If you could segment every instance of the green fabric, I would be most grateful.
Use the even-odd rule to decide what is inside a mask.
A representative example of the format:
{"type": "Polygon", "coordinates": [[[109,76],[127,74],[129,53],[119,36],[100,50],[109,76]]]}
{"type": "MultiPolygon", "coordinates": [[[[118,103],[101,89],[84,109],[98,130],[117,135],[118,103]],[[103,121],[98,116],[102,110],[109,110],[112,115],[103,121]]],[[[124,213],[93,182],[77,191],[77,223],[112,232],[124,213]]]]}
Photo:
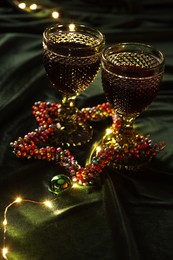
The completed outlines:
{"type": "MultiPolygon", "coordinates": [[[[42,62],[42,34],[45,27],[56,22],[46,16],[40,17],[21,11],[5,1],[0,1],[0,144],[0,215],[2,222],[4,209],[10,203],[19,195],[24,199],[40,201],[57,198],[53,203],[54,207],[50,209],[40,205],[29,202],[24,202],[19,205],[13,205],[8,212],[8,225],[6,242],[10,250],[8,257],[15,260],[73,260],[94,260],[98,259],[107,260],[173,260],[172,242],[173,238],[173,188],[173,133],[173,96],[172,83],[173,79],[172,18],[173,1],[166,1],[166,8],[162,5],[161,1],[143,1],[137,6],[138,1],[124,1],[117,5],[112,1],[107,1],[104,5],[92,0],[83,1],[70,1],[60,1],[62,15],[60,22],[71,20],[97,27],[106,35],[106,44],[122,41],[141,41],[159,48],[165,55],[165,73],[160,92],[149,108],[137,118],[135,124],[138,131],[145,134],[150,133],[153,140],[157,141],[164,140],[167,144],[165,150],[139,172],[126,174],[107,169],[99,175],[98,186],[91,188],[74,188],[66,194],[56,197],[48,191],[48,186],[52,177],[59,173],[63,173],[63,169],[54,164],[43,161],[19,159],[15,157],[9,144],[15,140],[38,127],[32,112],[32,106],[35,101],[48,101],[61,102],[58,94],[51,88],[45,73],[42,62]]],[[[87,90],[78,97],[76,104],[79,108],[93,106],[106,101],[102,88],[100,72],[96,79],[87,90]]],[[[88,145],[71,150],[80,164],[84,165],[92,145],[93,139],[88,145]]],[[[95,120],[92,124],[94,131],[94,138],[98,138],[111,122],[109,118],[101,120],[95,120]]],[[[0,234],[0,242],[1,248],[3,243],[3,229],[1,225],[0,234]]]]}

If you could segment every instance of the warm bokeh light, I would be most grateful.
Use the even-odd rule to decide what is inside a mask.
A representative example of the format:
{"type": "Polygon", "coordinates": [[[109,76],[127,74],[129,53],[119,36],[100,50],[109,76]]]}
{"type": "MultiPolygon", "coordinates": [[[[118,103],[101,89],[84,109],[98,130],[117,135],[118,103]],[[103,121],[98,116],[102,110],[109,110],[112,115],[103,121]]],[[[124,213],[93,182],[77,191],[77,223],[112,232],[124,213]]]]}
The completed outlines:
{"type": "Polygon", "coordinates": [[[58,11],[53,11],[52,14],[52,18],[57,19],[58,19],[60,15],[58,11]]]}
{"type": "Polygon", "coordinates": [[[96,149],[96,154],[98,154],[101,150],[101,146],[97,146],[96,149]]]}
{"type": "Polygon", "coordinates": [[[7,219],[5,218],[3,222],[3,225],[6,226],[7,224],[7,219]]]}
{"type": "Polygon", "coordinates": [[[106,135],[108,135],[112,133],[112,129],[111,128],[107,128],[106,131],[106,135]]]}
{"type": "Polygon", "coordinates": [[[45,16],[56,20],[57,18],[58,20],[61,14],[58,9],[59,9],[58,4],[56,1],[41,0],[38,1],[34,0],[9,0],[13,5],[22,10],[25,12],[33,14],[33,15],[39,17],[37,18],[45,17],[45,16]]]}
{"type": "Polygon", "coordinates": [[[22,201],[22,198],[19,197],[18,196],[14,202],[19,203],[22,201]]]}
{"type": "Polygon", "coordinates": [[[76,184],[75,182],[72,186],[72,188],[77,188],[78,186],[77,182],[76,184]]]}
{"type": "Polygon", "coordinates": [[[69,24],[69,30],[71,31],[75,31],[75,26],[76,28],[75,24],[69,24]]]}
{"type": "Polygon", "coordinates": [[[23,2],[21,3],[19,3],[18,6],[20,9],[25,9],[26,8],[26,4],[23,2]]]}
{"type": "Polygon", "coordinates": [[[32,3],[34,4],[30,5],[30,9],[32,10],[36,10],[38,6],[36,5],[38,4],[32,3]]]}
{"type": "Polygon", "coordinates": [[[5,246],[2,250],[2,255],[4,259],[7,259],[7,256],[6,256],[8,252],[8,250],[5,246]]]}
{"type": "Polygon", "coordinates": [[[51,208],[53,207],[52,203],[49,201],[44,201],[43,203],[46,207],[51,208]]]}

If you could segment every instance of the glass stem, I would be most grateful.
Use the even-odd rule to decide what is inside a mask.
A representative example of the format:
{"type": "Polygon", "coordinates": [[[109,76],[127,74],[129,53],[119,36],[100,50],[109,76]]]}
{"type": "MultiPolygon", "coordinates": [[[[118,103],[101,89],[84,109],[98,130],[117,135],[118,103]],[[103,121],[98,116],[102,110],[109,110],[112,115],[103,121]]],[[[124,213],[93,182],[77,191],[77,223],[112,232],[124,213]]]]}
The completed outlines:
{"type": "Polygon", "coordinates": [[[117,115],[113,116],[113,131],[116,136],[116,139],[119,139],[120,143],[121,141],[127,144],[133,143],[135,138],[135,134],[134,127],[133,128],[135,117],[130,116],[126,116],[119,114],[115,114],[117,115]]]}
{"type": "Polygon", "coordinates": [[[68,98],[69,97],[63,97],[62,100],[62,108],[61,115],[62,113],[65,118],[70,117],[70,116],[75,114],[77,112],[77,108],[75,106],[75,101],[76,97],[72,97],[68,98]]]}
{"type": "Polygon", "coordinates": [[[64,97],[62,99],[62,106],[65,107],[74,107],[75,97],[73,98],[74,97],[70,98],[64,97]]]}

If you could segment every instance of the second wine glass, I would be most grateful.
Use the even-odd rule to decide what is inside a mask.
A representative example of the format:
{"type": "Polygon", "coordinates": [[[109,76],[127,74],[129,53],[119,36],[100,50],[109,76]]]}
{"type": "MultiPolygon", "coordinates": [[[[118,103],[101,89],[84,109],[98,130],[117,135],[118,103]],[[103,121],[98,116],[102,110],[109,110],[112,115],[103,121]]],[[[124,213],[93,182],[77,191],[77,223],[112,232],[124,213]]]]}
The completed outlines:
{"type": "Polygon", "coordinates": [[[77,115],[77,109],[75,106],[75,102],[76,96],[80,95],[91,83],[95,78],[99,70],[101,55],[105,42],[104,36],[99,30],[82,25],[74,24],[60,25],[62,24],[57,24],[52,27],[46,28],[43,34],[43,51],[44,49],[43,61],[46,72],[52,86],[56,89],[62,100],[62,105],[59,113],[56,119],[57,127],[56,131],[57,133],[54,138],[54,143],[61,144],[72,145],[74,146],[83,144],[89,141],[92,137],[92,128],[88,123],[78,120],[77,115]]]}
{"type": "Polygon", "coordinates": [[[112,160],[110,164],[113,168],[127,170],[135,170],[140,168],[161,150],[164,148],[165,144],[161,142],[157,144],[147,136],[139,135],[134,128],[134,119],[138,116],[149,106],[158,93],[164,70],[164,57],[162,53],[154,47],[141,43],[119,43],[104,49],[102,56],[102,80],[104,92],[107,99],[115,110],[112,127],[108,129],[100,143],[97,150],[112,149],[112,160]]]}

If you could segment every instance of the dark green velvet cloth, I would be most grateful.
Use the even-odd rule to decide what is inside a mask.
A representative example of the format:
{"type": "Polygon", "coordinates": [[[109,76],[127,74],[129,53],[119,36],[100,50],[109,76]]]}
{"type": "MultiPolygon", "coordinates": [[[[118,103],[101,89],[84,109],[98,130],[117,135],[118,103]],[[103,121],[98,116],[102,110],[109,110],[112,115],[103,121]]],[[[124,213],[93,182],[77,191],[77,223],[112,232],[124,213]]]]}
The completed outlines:
{"type": "MultiPolygon", "coordinates": [[[[84,1],[57,1],[61,7],[61,15],[60,22],[66,21],[82,23],[99,28],[105,35],[107,44],[115,43],[121,41],[139,41],[151,44],[161,50],[165,56],[165,73],[159,94],[147,110],[136,119],[136,129],[145,134],[149,132],[154,141],[164,140],[167,144],[165,149],[143,169],[135,173],[116,172],[107,168],[101,173],[97,187],[81,187],[56,197],[48,191],[49,180],[55,175],[64,171],[58,165],[44,161],[17,159],[13,153],[10,143],[38,127],[32,112],[32,106],[35,101],[49,101],[60,102],[58,95],[49,85],[42,62],[42,34],[45,27],[56,22],[49,17],[35,15],[21,11],[6,1],[1,0],[0,5],[0,146],[0,220],[2,224],[4,208],[19,195],[26,200],[42,201],[46,199],[55,199],[52,209],[48,209],[43,206],[29,202],[24,202],[19,205],[13,205],[8,212],[8,225],[6,242],[10,250],[8,256],[9,260],[97,260],[173,260],[173,254],[173,132],[173,38],[172,19],[173,5],[172,1],[133,1],[106,1],[102,4],[97,1],[90,0],[84,1]]],[[[76,104],[79,108],[93,106],[106,101],[102,88],[100,73],[96,79],[87,90],[78,97],[76,104]]],[[[88,145],[74,149],[74,154],[79,163],[84,164],[88,157],[92,141],[88,145]]],[[[110,124],[110,119],[102,119],[92,123],[95,138],[110,124]]],[[[0,247],[3,247],[3,225],[0,229],[0,247]]]]}

